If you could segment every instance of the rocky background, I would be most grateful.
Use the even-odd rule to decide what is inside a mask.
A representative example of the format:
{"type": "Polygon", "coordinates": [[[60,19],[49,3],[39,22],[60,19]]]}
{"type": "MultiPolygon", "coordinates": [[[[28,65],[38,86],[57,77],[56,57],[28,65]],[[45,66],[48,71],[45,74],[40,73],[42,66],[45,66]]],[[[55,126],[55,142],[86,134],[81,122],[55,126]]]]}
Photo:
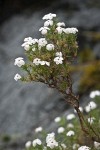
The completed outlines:
{"type": "Polygon", "coordinates": [[[92,69],[94,72],[88,69],[91,72],[87,73],[87,78],[81,81],[80,78],[80,71],[73,73],[73,79],[74,81],[73,88],[75,92],[80,94],[81,100],[85,98],[85,103],[83,102],[84,106],[88,99],[88,95],[89,91],[93,89],[100,88],[99,84],[100,80],[99,74],[100,72],[100,61],[99,63],[100,55],[100,0],[52,0],[48,1],[44,0],[40,1],[40,0],[34,1],[36,0],[0,0],[0,150],[20,150],[24,149],[24,145],[27,140],[33,136],[33,129],[41,125],[42,125],[46,128],[52,129],[53,125],[52,120],[57,116],[70,112],[69,106],[65,103],[63,99],[57,91],[49,88],[43,84],[37,83],[26,84],[19,82],[15,82],[13,78],[16,73],[20,71],[17,67],[14,66],[14,59],[20,56],[24,57],[24,51],[21,47],[24,38],[30,36],[39,38],[40,36],[38,29],[43,25],[42,16],[50,12],[52,13],[56,13],[60,21],[64,21],[67,26],[77,27],[79,30],[78,40],[79,46],[79,54],[78,63],[83,66],[84,64],[89,63],[93,64],[95,71],[92,69]],[[91,80],[95,80],[95,83],[87,84],[88,79],[91,80]],[[90,79],[91,73],[94,77],[90,79]],[[82,91],[86,92],[84,95],[82,91]]]}

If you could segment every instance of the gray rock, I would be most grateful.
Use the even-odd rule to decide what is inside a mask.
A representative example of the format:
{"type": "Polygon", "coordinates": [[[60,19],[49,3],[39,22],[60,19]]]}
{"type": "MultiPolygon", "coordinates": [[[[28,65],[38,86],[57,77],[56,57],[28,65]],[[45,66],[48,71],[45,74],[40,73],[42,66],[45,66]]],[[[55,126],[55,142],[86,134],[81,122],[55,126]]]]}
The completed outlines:
{"type": "Polygon", "coordinates": [[[99,43],[95,45],[93,51],[94,54],[97,59],[100,59],[100,43],[99,43]]]}

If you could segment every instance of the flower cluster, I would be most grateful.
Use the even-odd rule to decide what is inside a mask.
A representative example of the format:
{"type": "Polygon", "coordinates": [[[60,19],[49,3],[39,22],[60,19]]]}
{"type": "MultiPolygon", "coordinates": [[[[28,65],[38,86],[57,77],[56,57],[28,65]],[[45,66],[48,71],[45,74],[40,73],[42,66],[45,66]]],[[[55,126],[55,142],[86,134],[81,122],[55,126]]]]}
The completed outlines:
{"type": "Polygon", "coordinates": [[[38,65],[45,65],[50,66],[50,62],[45,61],[41,61],[39,58],[35,58],[33,61],[33,64],[38,65]]]}
{"type": "MultiPolygon", "coordinates": [[[[41,80],[40,79],[39,77],[41,77],[44,83],[46,83],[45,82],[49,84],[46,80],[48,77],[50,82],[52,77],[54,73],[58,78],[59,74],[63,77],[67,75],[66,74],[67,71],[70,63],[68,62],[72,62],[73,58],[74,57],[75,57],[77,53],[77,49],[76,34],[78,31],[79,30],[73,27],[71,28],[66,28],[66,26],[64,22],[58,22],[56,18],[56,14],[54,14],[50,13],[46,15],[41,19],[45,20],[44,25],[45,26],[40,27],[39,31],[40,31],[43,37],[38,39],[30,37],[25,38],[23,43],[22,46],[25,50],[25,53],[28,59],[28,62],[25,62],[23,58],[21,57],[15,59],[15,63],[14,64],[21,68],[29,74],[27,75],[29,76],[25,77],[20,76],[22,75],[16,74],[14,78],[16,81],[20,79],[23,81],[29,81],[33,79],[37,81],[41,80]],[[63,67],[63,68],[62,69],[60,66],[63,65],[63,67]],[[64,70],[66,70],[64,73],[63,70],[64,67],[64,70]],[[70,38],[72,39],[70,43],[70,38]],[[44,77],[45,75],[45,79],[44,77]]],[[[62,80],[59,84],[59,89],[61,85],[65,83],[62,80]]],[[[64,90],[66,87],[64,84],[63,86],[64,90]]]]}
{"type": "MultiPolygon", "coordinates": [[[[56,124],[57,125],[56,134],[54,132],[48,133],[42,138],[46,140],[42,142],[38,137],[34,140],[32,142],[30,141],[26,142],[25,147],[29,150],[41,150],[39,149],[48,150],[52,149],[57,150],[90,150],[95,149],[99,150],[100,148],[100,143],[95,141],[92,144],[92,148],[88,145],[87,144],[85,145],[84,143],[87,141],[84,141],[85,137],[81,139],[80,135],[82,131],[81,130],[79,127],[78,121],[76,115],[77,114],[71,113],[61,117],[59,116],[54,119],[54,121],[56,124]],[[79,143],[77,142],[81,140],[82,140],[80,145],[80,141],[79,143]],[[93,146],[94,144],[94,148],[93,146]],[[83,145],[82,143],[83,142],[83,145]]],[[[87,117],[87,123],[88,123],[93,126],[94,125],[95,127],[95,123],[98,119],[99,120],[94,114],[94,117],[91,113],[92,117],[87,117]]],[[[40,133],[44,133],[44,128],[43,128],[40,126],[35,129],[35,134],[39,136],[40,133]]],[[[83,112],[85,110],[84,108],[80,106],[83,112]]],[[[97,104],[95,101],[94,103],[97,105],[97,104]]],[[[93,104],[93,101],[90,102],[90,103],[92,102],[93,104]]],[[[96,111],[95,108],[94,110],[96,111]]],[[[93,98],[91,99],[93,100],[93,98]]],[[[95,97],[96,99],[96,96],[95,97]]],[[[98,110],[97,111],[98,113],[98,110]]],[[[100,121],[99,122],[100,124],[100,121]]]]}

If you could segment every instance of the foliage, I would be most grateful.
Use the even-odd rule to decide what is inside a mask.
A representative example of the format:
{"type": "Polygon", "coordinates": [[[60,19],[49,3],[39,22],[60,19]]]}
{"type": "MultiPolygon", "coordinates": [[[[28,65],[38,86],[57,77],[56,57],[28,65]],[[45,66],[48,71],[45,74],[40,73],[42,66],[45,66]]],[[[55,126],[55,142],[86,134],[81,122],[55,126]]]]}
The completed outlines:
{"type": "MultiPolygon", "coordinates": [[[[79,124],[77,116],[75,111],[73,112],[74,114],[76,116],[71,118],[72,113],[66,116],[65,114],[64,116],[55,118],[55,120],[54,121],[57,126],[55,130],[54,128],[54,131],[51,131],[51,133],[55,131],[56,135],[55,138],[58,143],[58,146],[53,149],[56,150],[76,150],[82,145],[86,145],[92,149],[90,150],[95,150],[100,148],[100,144],[98,148],[97,148],[93,141],[89,138],[91,137],[85,135],[81,129],[79,124]],[[67,133],[70,131],[74,131],[74,135],[68,136],[67,137],[67,133]],[[69,120],[67,119],[70,118],[69,120]]],[[[87,114],[86,109],[87,106],[86,106],[81,110],[87,115],[85,115],[87,119],[86,118],[86,123],[90,126],[92,126],[95,131],[95,132],[99,132],[100,135],[100,120],[99,116],[100,112],[99,106],[100,108],[100,96],[96,96],[95,94],[95,97],[90,99],[90,103],[92,101],[98,106],[94,109],[91,109],[87,114]],[[94,118],[93,122],[92,123],[92,118],[94,118]],[[89,118],[91,118],[91,122],[88,121],[90,121],[89,118]]],[[[27,143],[26,144],[26,149],[33,150],[40,150],[44,148],[44,150],[51,150],[49,146],[48,148],[47,145],[45,141],[46,137],[48,133],[43,129],[39,131],[37,129],[41,128],[39,127],[40,128],[36,128],[34,132],[36,139],[40,138],[42,142],[43,141],[39,147],[38,144],[34,147],[31,141],[29,142],[31,142],[28,148],[27,143]]]]}
{"type": "Polygon", "coordinates": [[[92,90],[100,89],[100,84],[98,84],[100,80],[100,61],[96,61],[92,63],[87,65],[82,68],[83,69],[83,73],[80,80],[79,92],[82,93],[86,92],[88,89],[94,89],[92,90]]]}

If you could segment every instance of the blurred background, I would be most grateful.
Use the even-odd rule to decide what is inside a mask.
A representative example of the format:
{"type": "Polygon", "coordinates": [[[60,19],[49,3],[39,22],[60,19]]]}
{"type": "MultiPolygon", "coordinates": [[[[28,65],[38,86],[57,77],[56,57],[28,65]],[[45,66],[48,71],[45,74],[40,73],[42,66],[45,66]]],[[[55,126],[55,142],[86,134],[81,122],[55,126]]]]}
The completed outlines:
{"type": "Polygon", "coordinates": [[[48,130],[53,128],[53,119],[57,116],[62,115],[71,111],[70,107],[65,102],[58,92],[56,90],[48,88],[46,85],[39,83],[32,83],[26,84],[19,82],[15,82],[13,78],[16,73],[21,73],[20,69],[14,66],[14,59],[19,56],[24,57],[24,50],[21,46],[25,37],[31,36],[35,38],[39,38],[40,36],[38,29],[43,26],[43,22],[41,18],[46,14],[51,13],[56,13],[60,21],[64,21],[68,27],[77,27],[79,30],[78,39],[79,47],[79,51],[78,60],[76,65],[72,67],[73,87],[74,92],[80,95],[82,105],[84,106],[89,100],[89,92],[92,90],[100,90],[100,0],[49,0],[51,1],[43,0],[0,0],[0,150],[22,150],[26,141],[30,139],[33,135],[33,132],[36,127],[42,126],[48,129],[48,130]]]}

